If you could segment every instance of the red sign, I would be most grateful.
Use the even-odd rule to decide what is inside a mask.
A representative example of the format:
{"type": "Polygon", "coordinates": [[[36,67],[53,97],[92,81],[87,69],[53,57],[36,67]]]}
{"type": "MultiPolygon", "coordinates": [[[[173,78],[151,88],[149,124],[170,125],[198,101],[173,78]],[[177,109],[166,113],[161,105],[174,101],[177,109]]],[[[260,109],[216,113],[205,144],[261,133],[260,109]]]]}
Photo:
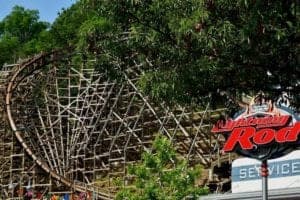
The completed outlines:
{"type": "MultiPolygon", "coordinates": [[[[268,128],[264,128],[257,130],[254,126],[235,127],[232,131],[223,148],[225,152],[233,151],[233,150],[238,143],[242,149],[252,149],[254,148],[254,144],[261,145],[267,144],[271,143],[275,141],[279,143],[292,142],[293,142],[297,141],[299,133],[300,133],[300,122],[297,122],[294,126],[290,126],[277,130],[270,128],[272,125],[271,123],[269,127],[268,128]]],[[[221,129],[218,129],[214,127],[215,130],[219,131],[221,129]]]]}
{"type": "Polygon", "coordinates": [[[286,115],[282,116],[269,116],[257,118],[253,117],[243,118],[236,120],[227,120],[225,124],[221,121],[220,121],[213,127],[212,132],[217,133],[222,132],[226,132],[231,131],[235,128],[242,127],[246,127],[251,126],[259,128],[268,127],[281,127],[286,125],[291,116],[289,115],[286,115]]]}
{"type": "Polygon", "coordinates": [[[226,121],[218,121],[216,125],[213,126],[212,131],[214,133],[222,133],[226,134],[227,138],[223,148],[224,152],[229,152],[234,151],[236,147],[240,147],[240,149],[245,150],[251,150],[260,146],[266,145],[274,143],[281,144],[285,143],[296,142],[300,133],[300,122],[287,112],[281,112],[279,108],[276,108],[276,106],[269,103],[261,103],[257,104],[253,102],[244,112],[234,119],[230,119],[226,121]]]}

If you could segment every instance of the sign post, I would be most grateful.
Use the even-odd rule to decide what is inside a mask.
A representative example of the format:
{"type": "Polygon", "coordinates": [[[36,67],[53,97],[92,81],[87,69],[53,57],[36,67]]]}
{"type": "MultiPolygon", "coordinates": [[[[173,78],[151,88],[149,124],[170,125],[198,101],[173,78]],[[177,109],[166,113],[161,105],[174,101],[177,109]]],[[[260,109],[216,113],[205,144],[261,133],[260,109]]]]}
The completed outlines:
{"type": "Polygon", "coordinates": [[[240,111],[231,119],[223,120],[218,121],[216,125],[212,129],[212,133],[222,133],[226,140],[222,150],[225,152],[235,152],[243,156],[256,159],[261,161],[262,194],[262,200],[268,200],[268,159],[278,158],[289,153],[295,149],[295,147],[299,147],[300,129],[300,121],[299,116],[287,107],[275,101],[265,97],[262,92],[252,99],[248,106],[245,107],[240,111]]]}
{"type": "Polygon", "coordinates": [[[268,164],[267,160],[263,160],[261,165],[261,169],[262,185],[262,194],[263,200],[268,200],[268,164]]]}

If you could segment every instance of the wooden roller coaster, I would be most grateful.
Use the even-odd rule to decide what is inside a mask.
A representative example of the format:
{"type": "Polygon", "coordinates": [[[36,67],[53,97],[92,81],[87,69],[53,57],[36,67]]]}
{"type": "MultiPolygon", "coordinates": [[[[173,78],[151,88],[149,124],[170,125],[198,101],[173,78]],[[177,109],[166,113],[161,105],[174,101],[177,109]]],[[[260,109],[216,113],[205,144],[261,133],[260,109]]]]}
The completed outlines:
{"type": "Polygon", "coordinates": [[[139,160],[143,151],[148,151],[156,134],[163,134],[170,138],[179,154],[186,159],[191,165],[200,164],[205,168],[204,176],[199,184],[209,184],[214,185],[213,190],[227,190],[221,186],[229,181],[229,175],[218,176],[213,169],[221,163],[231,162],[229,157],[221,157],[219,149],[222,139],[210,133],[211,124],[224,110],[211,110],[209,103],[201,109],[188,108],[177,106],[170,108],[163,103],[155,103],[141,93],[136,85],[140,74],[139,65],[134,66],[124,72],[122,81],[110,80],[107,75],[96,68],[96,60],[83,60],[74,63],[71,58],[58,51],[43,53],[18,64],[4,66],[0,74],[1,105],[0,114],[1,125],[0,130],[0,179],[2,199],[18,199],[18,190],[32,188],[43,193],[56,193],[89,192],[93,194],[94,199],[112,199],[119,186],[115,180],[121,180],[122,185],[127,185],[131,182],[127,174],[127,166],[139,160]]]}

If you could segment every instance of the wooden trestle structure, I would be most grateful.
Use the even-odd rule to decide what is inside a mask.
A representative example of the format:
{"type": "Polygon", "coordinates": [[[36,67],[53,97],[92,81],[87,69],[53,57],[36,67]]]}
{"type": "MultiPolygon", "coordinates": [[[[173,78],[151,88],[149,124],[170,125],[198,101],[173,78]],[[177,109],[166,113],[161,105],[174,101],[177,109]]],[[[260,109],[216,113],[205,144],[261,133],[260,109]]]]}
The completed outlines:
{"type": "Polygon", "coordinates": [[[191,165],[202,164],[205,169],[201,184],[210,184],[215,183],[215,190],[225,190],[221,186],[229,181],[229,175],[224,177],[218,176],[213,169],[222,163],[230,162],[230,158],[221,157],[219,146],[222,139],[210,133],[211,121],[225,110],[210,110],[209,104],[199,112],[190,108],[176,107],[172,110],[162,103],[159,105],[152,102],[140,92],[136,85],[139,75],[138,67],[134,67],[124,74],[124,81],[120,82],[108,79],[106,75],[94,69],[94,60],[89,60],[75,65],[68,59],[56,52],[41,54],[15,65],[5,65],[0,73],[1,106],[0,111],[0,171],[1,199],[18,199],[17,189],[32,188],[44,193],[67,192],[92,192],[95,199],[112,199],[119,186],[114,183],[116,179],[122,180],[122,184],[126,184],[131,181],[126,172],[127,165],[139,160],[142,152],[150,150],[152,141],[157,133],[166,135],[172,140],[179,154],[189,161],[191,165]]]}

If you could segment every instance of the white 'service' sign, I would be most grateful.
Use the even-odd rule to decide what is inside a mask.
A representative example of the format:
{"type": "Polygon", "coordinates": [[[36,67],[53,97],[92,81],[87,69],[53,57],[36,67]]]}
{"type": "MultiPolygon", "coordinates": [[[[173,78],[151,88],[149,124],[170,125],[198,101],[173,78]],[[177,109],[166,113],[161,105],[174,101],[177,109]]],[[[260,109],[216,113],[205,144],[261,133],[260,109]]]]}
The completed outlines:
{"type": "MultiPolygon", "coordinates": [[[[296,150],[285,156],[277,159],[269,160],[268,163],[269,172],[268,181],[268,186],[270,190],[275,189],[292,188],[296,187],[300,187],[300,150],[296,150]]],[[[260,171],[261,162],[257,160],[248,158],[240,158],[233,161],[232,166],[232,193],[248,192],[253,191],[261,191],[262,187],[260,171]]]]}

